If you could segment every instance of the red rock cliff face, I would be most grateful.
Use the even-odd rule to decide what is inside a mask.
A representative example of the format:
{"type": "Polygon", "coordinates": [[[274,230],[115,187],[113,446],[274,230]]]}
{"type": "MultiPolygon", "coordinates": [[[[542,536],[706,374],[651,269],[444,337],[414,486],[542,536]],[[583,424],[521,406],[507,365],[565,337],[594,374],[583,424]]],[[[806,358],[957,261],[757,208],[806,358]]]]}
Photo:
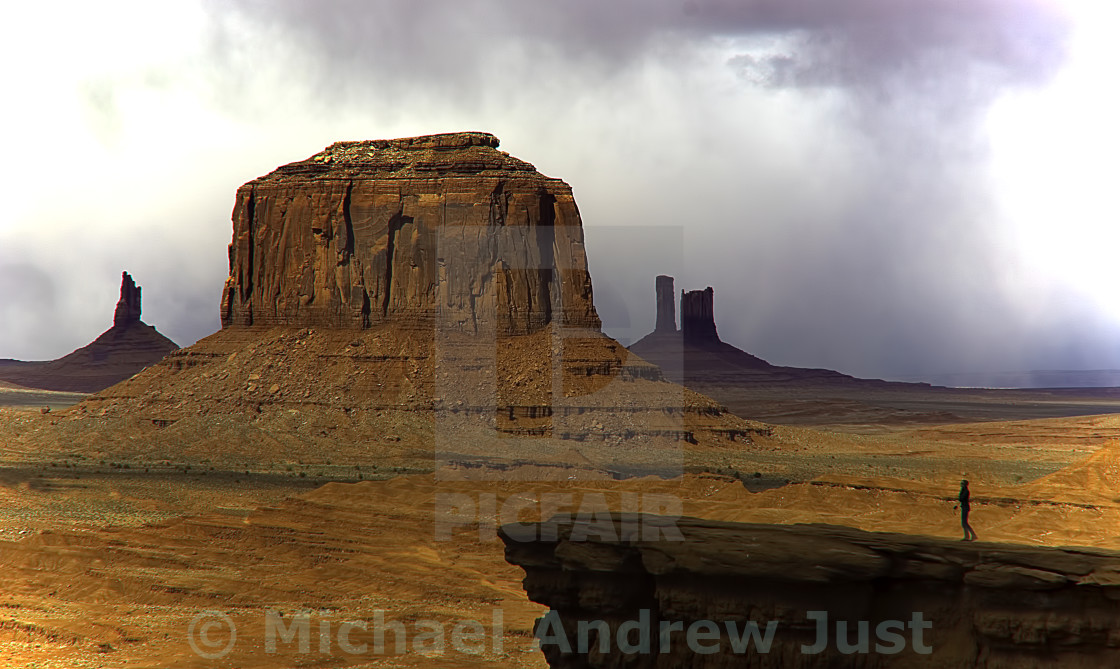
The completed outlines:
{"type": "Polygon", "coordinates": [[[580,216],[568,183],[542,175],[531,165],[497,150],[498,139],[491,134],[471,132],[397,139],[336,143],[307,160],[286,165],[239,188],[233,215],[233,241],[229,247],[230,271],[222,296],[222,326],[279,324],[361,328],[388,321],[423,324],[431,323],[465,332],[531,333],[549,324],[599,329],[586,261],[580,216]]]}

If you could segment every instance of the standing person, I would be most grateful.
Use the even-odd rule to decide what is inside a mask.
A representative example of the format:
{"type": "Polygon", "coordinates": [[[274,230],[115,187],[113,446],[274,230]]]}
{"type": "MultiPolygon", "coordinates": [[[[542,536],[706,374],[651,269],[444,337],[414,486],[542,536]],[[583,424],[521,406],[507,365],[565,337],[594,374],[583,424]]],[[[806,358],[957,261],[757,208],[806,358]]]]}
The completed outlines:
{"type": "Polygon", "coordinates": [[[977,536],[969,524],[968,519],[970,508],[970,494],[967,480],[962,480],[959,496],[961,515],[961,524],[964,531],[964,541],[973,541],[977,539],[977,536]]]}

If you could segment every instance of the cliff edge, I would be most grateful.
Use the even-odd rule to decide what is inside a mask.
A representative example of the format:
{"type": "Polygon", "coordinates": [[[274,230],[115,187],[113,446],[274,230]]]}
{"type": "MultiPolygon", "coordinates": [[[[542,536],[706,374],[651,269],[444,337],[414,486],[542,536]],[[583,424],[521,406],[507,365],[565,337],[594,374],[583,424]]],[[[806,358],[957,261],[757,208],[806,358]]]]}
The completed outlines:
{"type": "Polygon", "coordinates": [[[525,568],[524,586],[530,599],[551,607],[535,628],[551,667],[708,668],[736,666],[767,667],[1100,667],[1120,664],[1120,552],[954,541],[930,537],[870,532],[830,525],[764,525],[624,514],[572,524],[552,524],[550,531],[535,525],[506,525],[501,530],[507,561],[525,568]]]}

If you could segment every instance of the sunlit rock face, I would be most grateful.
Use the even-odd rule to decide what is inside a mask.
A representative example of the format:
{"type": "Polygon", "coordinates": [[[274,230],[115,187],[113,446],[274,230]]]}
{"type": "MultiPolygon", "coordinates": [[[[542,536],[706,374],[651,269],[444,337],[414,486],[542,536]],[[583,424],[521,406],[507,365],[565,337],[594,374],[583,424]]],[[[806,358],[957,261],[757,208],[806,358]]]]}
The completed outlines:
{"type": "Polygon", "coordinates": [[[221,311],[223,325],[314,325],[361,329],[384,322],[436,324],[453,331],[528,334],[550,324],[599,330],[600,322],[593,305],[580,216],[568,183],[542,175],[531,165],[497,149],[499,139],[487,133],[469,132],[386,140],[338,142],[306,160],[286,165],[239,188],[233,215],[233,240],[229,248],[230,274],[224,288],[221,311]]]}

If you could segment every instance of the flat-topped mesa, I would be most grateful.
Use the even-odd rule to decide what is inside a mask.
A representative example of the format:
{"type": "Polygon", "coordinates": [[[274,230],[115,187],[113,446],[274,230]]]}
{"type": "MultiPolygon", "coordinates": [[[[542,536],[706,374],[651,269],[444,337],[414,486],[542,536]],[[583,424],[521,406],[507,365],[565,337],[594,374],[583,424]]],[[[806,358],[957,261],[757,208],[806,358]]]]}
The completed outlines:
{"type": "Polygon", "coordinates": [[[705,289],[686,292],[682,290],[681,303],[681,328],[684,341],[692,343],[720,343],[714,320],[714,292],[712,286],[705,289]]]}
{"type": "Polygon", "coordinates": [[[122,280],[119,300],[115,307],[114,318],[114,327],[123,327],[140,321],[141,313],[141,288],[135,284],[131,276],[126,271],[122,273],[122,280]]]}
{"type": "Polygon", "coordinates": [[[488,133],[468,132],[395,139],[336,143],[308,159],[284,166],[239,188],[233,214],[233,240],[229,248],[230,274],[222,294],[222,325],[287,325],[362,328],[386,322],[414,324],[438,323],[440,327],[467,332],[529,333],[553,323],[569,327],[600,329],[600,321],[594,309],[580,217],[569,184],[540,174],[532,165],[497,150],[498,139],[488,133]]]}

